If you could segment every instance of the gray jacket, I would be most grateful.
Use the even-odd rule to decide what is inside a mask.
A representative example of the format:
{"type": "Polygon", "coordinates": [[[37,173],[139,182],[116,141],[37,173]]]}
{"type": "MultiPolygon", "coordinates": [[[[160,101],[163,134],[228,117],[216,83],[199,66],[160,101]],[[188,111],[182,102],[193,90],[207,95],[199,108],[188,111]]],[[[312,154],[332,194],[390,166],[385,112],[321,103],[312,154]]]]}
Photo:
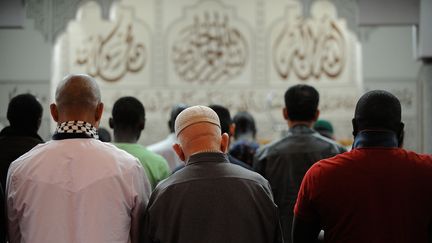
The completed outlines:
{"type": "Polygon", "coordinates": [[[157,186],[150,199],[146,212],[145,219],[144,242],[177,243],[214,243],[229,242],[268,243],[281,241],[281,234],[278,216],[277,207],[274,203],[269,183],[259,174],[228,162],[227,156],[221,153],[200,153],[190,157],[186,167],[176,172],[157,186]]]}
{"type": "Polygon", "coordinates": [[[264,176],[270,183],[273,193],[275,201],[279,208],[280,218],[285,242],[291,242],[291,230],[293,215],[293,210],[301,183],[303,177],[309,168],[316,162],[322,159],[331,157],[346,151],[343,147],[339,145],[332,140],[324,137],[309,127],[302,125],[297,125],[289,130],[288,135],[282,139],[268,145],[257,152],[254,162],[254,170],[264,176]]]}

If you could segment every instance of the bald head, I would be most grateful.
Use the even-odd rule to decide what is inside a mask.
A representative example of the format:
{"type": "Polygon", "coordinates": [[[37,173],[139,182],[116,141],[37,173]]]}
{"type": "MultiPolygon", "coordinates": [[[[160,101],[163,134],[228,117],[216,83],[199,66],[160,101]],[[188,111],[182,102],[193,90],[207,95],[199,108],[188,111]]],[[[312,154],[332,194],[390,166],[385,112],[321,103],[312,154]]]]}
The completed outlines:
{"type": "Polygon", "coordinates": [[[55,99],[57,106],[68,109],[90,109],[96,107],[101,100],[100,90],[95,80],[91,77],[87,75],[81,74],[76,75],[68,75],[58,84],[55,95],[55,99]]]}
{"type": "Polygon", "coordinates": [[[58,85],[55,94],[55,114],[52,114],[54,119],[59,122],[70,120],[83,120],[92,123],[98,123],[100,118],[98,114],[100,109],[103,108],[101,101],[101,97],[100,90],[95,80],[90,76],[82,74],[73,74],[65,77],[58,85]]]}
{"type": "Polygon", "coordinates": [[[228,135],[225,133],[221,135],[220,123],[217,114],[210,108],[203,106],[193,106],[182,111],[178,116],[175,122],[175,133],[177,136],[179,143],[174,145],[174,149],[182,160],[184,161],[188,159],[190,155],[201,152],[226,152],[228,144],[228,135]]]}

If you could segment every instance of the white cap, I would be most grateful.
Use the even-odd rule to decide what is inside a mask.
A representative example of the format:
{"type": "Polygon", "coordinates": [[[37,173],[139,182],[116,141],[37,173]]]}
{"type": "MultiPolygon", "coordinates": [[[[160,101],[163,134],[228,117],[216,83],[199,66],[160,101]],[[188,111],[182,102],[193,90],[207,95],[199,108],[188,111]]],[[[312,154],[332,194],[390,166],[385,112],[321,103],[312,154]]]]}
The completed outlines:
{"type": "Polygon", "coordinates": [[[177,117],[175,121],[175,133],[177,137],[181,132],[181,131],[190,126],[198,123],[205,122],[213,124],[219,127],[220,129],[220,121],[218,115],[211,108],[204,106],[192,106],[182,111],[177,117]]]}

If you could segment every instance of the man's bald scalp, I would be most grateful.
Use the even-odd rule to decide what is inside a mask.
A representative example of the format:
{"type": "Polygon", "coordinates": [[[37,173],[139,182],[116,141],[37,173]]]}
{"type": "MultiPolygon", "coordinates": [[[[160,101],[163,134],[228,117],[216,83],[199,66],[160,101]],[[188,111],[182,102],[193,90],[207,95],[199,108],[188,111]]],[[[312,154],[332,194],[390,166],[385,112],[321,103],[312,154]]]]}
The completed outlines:
{"type": "Polygon", "coordinates": [[[72,110],[90,110],[95,108],[101,101],[101,95],[99,87],[95,79],[87,75],[81,74],[75,74],[67,76],[58,84],[55,95],[55,99],[57,106],[63,109],[72,110]]]}

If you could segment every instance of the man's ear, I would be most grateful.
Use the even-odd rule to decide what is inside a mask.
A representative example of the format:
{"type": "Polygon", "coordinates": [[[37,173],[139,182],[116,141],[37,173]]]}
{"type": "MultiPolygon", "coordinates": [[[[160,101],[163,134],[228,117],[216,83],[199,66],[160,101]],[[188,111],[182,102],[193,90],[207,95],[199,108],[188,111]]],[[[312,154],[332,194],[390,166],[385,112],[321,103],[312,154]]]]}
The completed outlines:
{"type": "Polygon", "coordinates": [[[283,116],[285,120],[288,120],[288,111],[286,107],[284,107],[282,111],[283,112],[283,116]]]}
{"type": "Polygon", "coordinates": [[[228,149],[229,141],[229,137],[227,133],[223,133],[221,137],[221,146],[220,148],[223,153],[227,153],[228,149]]]}
{"type": "Polygon", "coordinates": [[[186,162],[186,158],[180,144],[176,143],[174,145],[173,143],[173,148],[176,153],[180,159],[181,161],[186,162]]]}
{"type": "Polygon", "coordinates": [[[95,123],[98,124],[99,124],[100,121],[103,113],[104,104],[102,102],[98,104],[96,108],[95,115],[95,123]]]}
{"type": "Polygon", "coordinates": [[[143,121],[139,123],[138,129],[141,131],[144,130],[145,126],[145,117],[143,121]]]}
{"type": "Polygon", "coordinates": [[[405,132],[404,129],[404,123],[402,122],[400,122],[399,129],[399,131],[397,135],[398,141],[398,147],[401,148],[403,147],[404,139],[405,132]]]}
{"type": "Polygon", "coordinates": [[[235,135],[235,127],[236,127],[235,123],[231,123],[230,127],[229,125],[229,130],[230,134],[229,135],[230,137],[235,135]]]}
{"type": "Polygon", "coordinates": [[[317,111],[316,110],[314,117],[314,121],[313,119],[314,122],[318,120],[320,114],[320,110],[318,108],[317,111]]]}
{"type": "Polygon", "coordinates": [[[59,118],[58,115],[58,111],[57,107],[55,103],[52,103],[50,106],[50,112],[52,117],[55,122],[58,122],[59,118]]]}
{"type": "Polygon", "coordinates": [[[173,126],[173,121],[170,119],[167,124],[168,124],[168,125],[170,132],[173,126]]]}
{"type": "Polygon", "coordinates": [[[110,117],[108,123],[109,121],[109,127],[112,129],[114,129],[114,121],[112,117],[110,117]]]}
{"type": "Polygon", "coordinates": [[[358,131],[358,127],[357,122],[354,117],[352,120],[353,133],[352,133],[354,137],[357,136],[358,131]]]}

